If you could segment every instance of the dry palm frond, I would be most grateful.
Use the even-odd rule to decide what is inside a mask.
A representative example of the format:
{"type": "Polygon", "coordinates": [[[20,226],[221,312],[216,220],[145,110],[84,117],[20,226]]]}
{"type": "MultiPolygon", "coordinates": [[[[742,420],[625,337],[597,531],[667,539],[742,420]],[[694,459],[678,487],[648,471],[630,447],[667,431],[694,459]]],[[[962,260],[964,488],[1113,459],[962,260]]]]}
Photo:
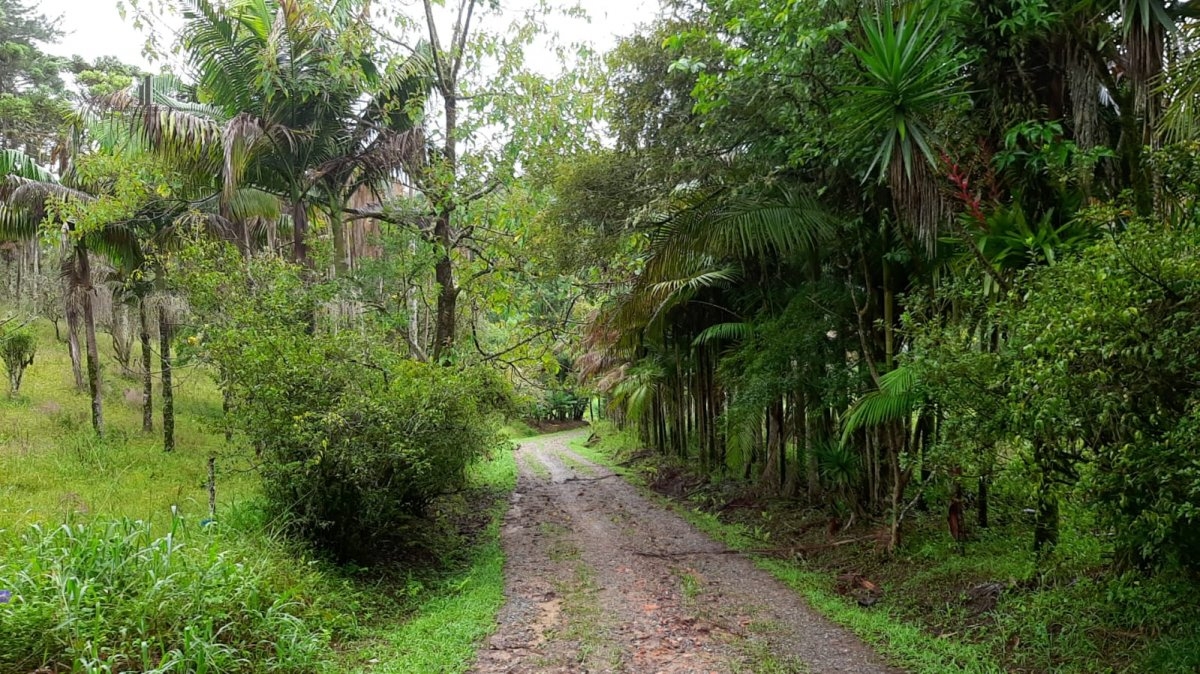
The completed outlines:
{"type": "Polygon", "coordinates": [[[266,134],[264,127],[260,120],[251,114],[243,112],[237,115],[227,123],[222,131],[222,139],[224,178],[224,193],[226,199],[230,199],[240,184],[246,170],[246,166],[256,147],[266,134]]]}
{"type": "Polygon", "coordinates": [[[1175,22],[1164,0],[1123,0],[1121,7],[1127,60],[1127,72],[1134,88],[1136,113],[1144,118],[1147,125],[1152,128],[1158,124],[1158,103],[1154,85],[1163,72],[1165,47],[1167,32],[1175,32],[1175,22]]]}
{"type": "Polygon", "coordinates": [[[889,181],[889,186],[895,211],[901,222],[909,228],[924,245],[927,253],[932,253],[944,225],[949,224],[956,214],[954,206],[941,188],[930,165],[924,162],[914,164],[911,171],[906,170],[898,155],[893,157],[889,181]]]}

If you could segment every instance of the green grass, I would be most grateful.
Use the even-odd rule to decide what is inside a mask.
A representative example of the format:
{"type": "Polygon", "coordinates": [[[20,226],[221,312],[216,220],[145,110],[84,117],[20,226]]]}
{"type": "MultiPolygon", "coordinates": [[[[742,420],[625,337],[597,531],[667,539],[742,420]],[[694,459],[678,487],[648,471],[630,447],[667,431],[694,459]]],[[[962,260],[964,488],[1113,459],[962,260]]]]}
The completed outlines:
{"type": "Polygon", "coordinates": [[[573,458],[568,455],[561,455],[560,453],[559,457],[565,465],[586,476],[594,476],[594,469],[590,466],[573,458]]]}
{"type": "Polygon", "coordinates": [[[519,419],[513,419],[506,422],[502,429],[502,433],[511,440],[517,440],[536,436],[540,433],[527,423],[519,419]]]}
{"type": "MultiPolygon", "coordinates": [[[[477,547],[461,568],[440,579],[432,590],[421,598],[419,608],[402,624],[370,628],[363,636],[367,646],[352,654],[351,659],[362,663],[354,671],[378,673],[449,673],[465,671],[473,662],[479,643],[494,630],[496,614],[504,602],[504,558],[499,539],[500,524],[508,501],[499,497],[490,509],[490,520],[477,547]]],[[[472,475],[473,486],[506,494],[516,486],[516,464],[511,452],[504,452],[492,460],[476,467],[472,475]]]]}
{"type": "Polygon", "coordinates": [[[551,472],[540,460],[532,456],[526,456],[524,462],[526,467],[538,478],[544,480],[551,480],[551,472]]]}
{"type": "MultiPolygon", "coordinates": [[[[99,441],[91,431],[89,395],[75,392],[66,345],[56,342],[51,324],[41,320],[32,326],[41,340],[34,364],[27,370],[19,399],[0,398],[0,462],[5,467],[0,475],[0,529],[20,528],[35,522],[57,523],[70,516],[78,520],[127,517],[151,522],[160,530],[170,525],[174,513],[199,519],[207,516],[206,474],[209,454],[230,455],[221,434],[213,432],[213,423],[221,417],[221,397],[207,372],[193,366],[176,369],[177,450],[169,455],[162,451],[162,435],[141,433],[140,382],[121,377],[106,335],[99,336],[105,370],[104,396],[107,437],[99,441]],[[126,402],[125,390],[137,390],[138,402],[126,402]]],[[[218,504],[224,507],[254,492],[254,480],[245,471],[247,460],[219,459],[218,504]]],[[[155,381],[155,403],[161,405],[160,389],[155,381]]],[[[156,430],[161,428],[160,406],[156,410],[156,430]]]]}
{"type": "Polygon", "coordinates": [[[300,674],[324,669],[329,660],[329,630],[311,617],[321,601],[307,591],[322,579],[299,564],[298,572],[270,546],[245,547],[243,539],[226,539],[214,526],[204,531],[176,519],[167,536],[156,535],[148,524],[125,519],[106,523],[95,522],[28,528],[22,535],[0,538],[0,586],[12,592],[12,600],[0,608],[0,671],[32,671],[46,665],[78,672],[141,671],[286,672],[300,674]]]}
{"type": "MultiPolygon", "coordinates": [[[[506,451],[472,468],[468,491],[444,500],[431,534],[439,557],[381,571],[333,567],[274,537],[258,503],[259,488],[248,451],[227,445],[217,426],[222,414],[220,394],[203,368],[183,366],[176,370],[177,449],[164,454],[160,433],[141,433],[140,382],[120,377],[104,334],[106,437],[101,441],[91,432],[88,395],[75,392],[66,345],[55,341],[51,324],[38,321],[39,352],[17,399],[0,401],[0,588],[13,591],[14,600],[0,606],[0,671],[30,671],[49,661],[71,672],[172,668],[184,671],[267,672],[456,672],[467,668],[503,600],[503,556],[499,544],[499,523],[517,475],[513,455],[506,451]],[[202,528],[198,522],[207,516],[207,458],[218,456],[218,523],[202,528]],[[490,503],[486,513],[477,512],[480,503],[490,503]]],[[[156,379],[156,404],[162,405],[156,379]]]]}

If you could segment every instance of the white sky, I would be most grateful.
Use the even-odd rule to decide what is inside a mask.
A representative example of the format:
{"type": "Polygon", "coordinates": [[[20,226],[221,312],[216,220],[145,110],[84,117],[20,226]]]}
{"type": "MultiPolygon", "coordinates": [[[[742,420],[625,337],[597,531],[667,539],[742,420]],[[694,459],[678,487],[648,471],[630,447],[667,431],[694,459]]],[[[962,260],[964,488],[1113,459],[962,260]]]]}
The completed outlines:
{"type": "MultiPolygon", "coordinates": [[[[141,55],[144,38],[142,34],[120,18],[115,0],[40,0],[33,3],[42,12],[51,17],[61,17],[61,27],[66,33],[60,44],[47,47],[49,52],[65,56],[78,54],[88,59],[109,55],[156,72],[160,67],[152,67],[141,55]]],[[[650,21],[658,10],[658,0],[580,0],[592,18],[591,25],[575,21],[558,21],[551,27],[560,33],[564,42],[589,42],[602,51],[613,46],[616,37],[632,34],[638,25],[650,21]]],[[[515,7],[529,5],[528,0],[502,0],[502,6],[515,7]]],[[[413,1],[414,10],[420,4],[413,1]]],[[[538,59],[530,54],[532,62],[538,59]]]]}

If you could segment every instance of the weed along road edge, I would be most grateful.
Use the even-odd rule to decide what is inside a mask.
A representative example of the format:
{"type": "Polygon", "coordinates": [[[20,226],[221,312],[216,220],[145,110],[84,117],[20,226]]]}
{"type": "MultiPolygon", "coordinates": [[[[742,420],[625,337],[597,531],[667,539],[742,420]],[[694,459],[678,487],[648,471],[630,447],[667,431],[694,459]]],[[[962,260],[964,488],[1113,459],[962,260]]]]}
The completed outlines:
{"type": "Polygon", "coordinates": [[[506,599],[495,634],[483,645],[472,672],[483,674],[538,672],[636,672],[672,674],[699,672],[852,672],[868,674],[897,672],[860,640],[815,613],[798,595],[752,563],[702,534],[677,515],[647,499],[613,473],[568,449],[577,432],[523,440],[516,454],[520,474],[501,536],[506,555],[506,599]]]}

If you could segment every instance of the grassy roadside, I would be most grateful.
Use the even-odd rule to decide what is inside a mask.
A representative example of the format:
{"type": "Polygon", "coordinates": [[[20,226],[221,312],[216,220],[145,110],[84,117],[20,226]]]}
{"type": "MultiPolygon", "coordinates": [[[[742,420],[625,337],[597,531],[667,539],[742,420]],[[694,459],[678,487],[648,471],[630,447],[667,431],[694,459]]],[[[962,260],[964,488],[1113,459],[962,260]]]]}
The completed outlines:
{"type": "Polygon", "coordinates": [[[213,426],[221,419],[221,397],[208,373],[185,363],[176,368],[176,452],[162,452],[160,390],[155,380],[155,433],[147,434],[141,432],[141,382],[121,375],[106,335],[99,338],[105,375],[103,391],[107,434],[103,440],[96,438],[90,427],[90,397],[75,390],[66,346],[56,341],[51,323],[40,320],[30,326],[40,341],[34,364],[27,370],[19,398],[0,397],[0,529],[16,530],[35,522],[127,517],[146,521],[162,532],[178,514],[198,520],[207,516],[206,472],[208,455],[218,456],[218,508],[225,507],[253,493],[255,482],[247,470],[250,461],[234,456],[213,426]]]}
{"type": "MultiPolygon", "coordinates": [[[[383,674],[398,673],[449,673],[465,671],[473,662],[478,645],[494,628],[496,615],[504,601],[504,557],[499,538],[500,525],[508,506],[506,495],[516,486],[516,465],[512,452],[503,452],[492,460],[476,467],[472,475],[472,491],[490,493],[493,500],[486,514],[488,520],[460,568],[450,572],[420,596],[415,612],[402,622],[367,629],[362,638],[366,646],[350,653],[347,660],[360,662],[351,671],[383,674]]],[[[469,508],[476,504],[463,501],[458,507],[469,508]]]]}
{"type": "MultiPolygon", "coordinates": [[[[749,555],[756,563],[805,597],[815,609],[859,635],[894,663],[911,671],[937,674],[953,672],[1196,672],[1198,646],[1192,600],[1185,593],[1167,594],[1168,581],[1107,581],[1087,575],[1099,553],[1082,538],[1064,543],[1079,548],[1065,552],[1061,566],[1032,585],[1032,563],[1005,529],[971,544],[977,548],[962,556],[941,541],[943,532],[916,527],[900,557],[887,562],[871,551],[819,553],[802,560],[749,555]],[[864,569],[885,588],[885,601],[867,610],[859,606],[854,597],[838,591],[837,575],[844,569],[864,569]],[[1008,590],[983,612],[964,607],[964,596],[954,588],[977,583],[981,578],[1011,578],[1008,590]]],[[[572,448],[588,459],[606,465],[716,539],[742,551],[787,545],[775,534],[789,527],[773,520],[787,515],[778,509],[753,507],[718,513],[701,503],[665,497],[650,487],[662,466],[644,462],[624,465],[637,441],[614,433],[592,448],[578,441],[572,448]]]]}
{"type": "MultiPolygon", "coordinates": [[[[757,566],[767,571],[806,598],[813,607],[836,623],[844,626],[876,648],[894,663],[909,670],[934,674],[945,672],[965,672],[975,674],[993,674],[1005,671],[991,663],[987,653],[974,646],[937,638],[925,633],[918,627],[904,622],[882,610],[865,611],[833,592],[831,580],[828,574],[807,569],[800,563],[748,554],[757,566]]],[[[650,488],[644,472],[619,464],[619,453],[629,446],[629,438],[618,438],[590,447],[581,440],[572,443],[572,449],[586,458],[609,468],[640,488],[644,493],[667,506],[702,531],[734,549],[745,551],[763,547],[765,542],[743,525],[723,523],[716,515],[659,494],[650,488]]]]}

